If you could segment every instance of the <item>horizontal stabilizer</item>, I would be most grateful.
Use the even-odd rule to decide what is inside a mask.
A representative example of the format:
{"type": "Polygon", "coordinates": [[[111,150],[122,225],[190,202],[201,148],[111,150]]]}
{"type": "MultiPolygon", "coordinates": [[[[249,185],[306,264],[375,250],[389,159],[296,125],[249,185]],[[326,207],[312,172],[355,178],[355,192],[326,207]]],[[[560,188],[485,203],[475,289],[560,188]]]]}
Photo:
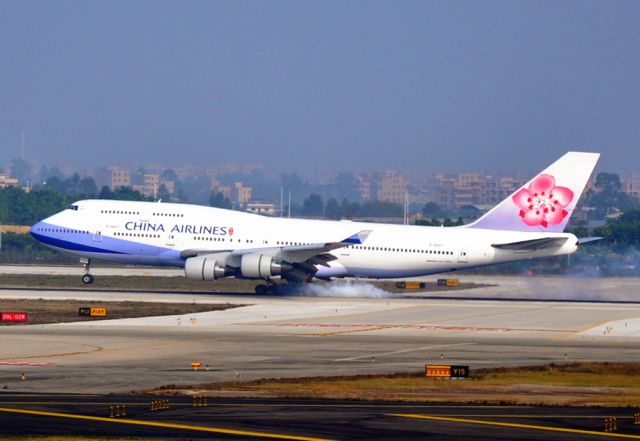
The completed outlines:
{"type": "Polygon", "coordinates": [[[603,237],[585,237],[581,238],[578,238],[578,244],[580,245],[592,242],[598,241],[603,239],[603,237]]]}
{"type": "Polygon", "coordinates": [[[552,246],[561,246],[567,239],[567,237],[550,237],[546,238],[542,238],[501,244],[492,244],[491,246],[497,249],[520,251],[534,251],[552,246]]]}

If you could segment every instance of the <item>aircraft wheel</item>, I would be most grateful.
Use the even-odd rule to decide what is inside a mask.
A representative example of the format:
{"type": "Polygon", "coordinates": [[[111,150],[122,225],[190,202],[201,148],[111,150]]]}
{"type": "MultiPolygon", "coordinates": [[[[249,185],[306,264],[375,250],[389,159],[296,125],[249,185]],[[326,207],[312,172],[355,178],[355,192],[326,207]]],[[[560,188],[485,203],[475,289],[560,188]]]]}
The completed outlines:
{"type": "Polygon", "coordinates": [[[267,294],[268,291],[268,287],[265,285],[260,284],[262,285],[257,285],[255,288],[255,293],[258,295],[263,295],[267,294]]]}
{"type": "Polygon", "coordinates": [[[94,281],[94,277],[90,274],[86,274],[82,276],[82,282],[85,284],[92,284],[94,281]]]}

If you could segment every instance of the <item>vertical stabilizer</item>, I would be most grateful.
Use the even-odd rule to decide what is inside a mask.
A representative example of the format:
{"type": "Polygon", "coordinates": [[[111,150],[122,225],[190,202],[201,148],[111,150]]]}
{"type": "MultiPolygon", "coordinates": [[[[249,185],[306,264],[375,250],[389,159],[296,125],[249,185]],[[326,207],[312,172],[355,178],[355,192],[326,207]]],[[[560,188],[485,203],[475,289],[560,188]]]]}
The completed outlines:
{"type": "Polygon", "coordinates": [[[562,232],[566,226],[596,164],[599,158],[600,153],[574,152],[568,152],[529,182],[476,221],[466,227],[501,230],[544,232],[562,232]]]}

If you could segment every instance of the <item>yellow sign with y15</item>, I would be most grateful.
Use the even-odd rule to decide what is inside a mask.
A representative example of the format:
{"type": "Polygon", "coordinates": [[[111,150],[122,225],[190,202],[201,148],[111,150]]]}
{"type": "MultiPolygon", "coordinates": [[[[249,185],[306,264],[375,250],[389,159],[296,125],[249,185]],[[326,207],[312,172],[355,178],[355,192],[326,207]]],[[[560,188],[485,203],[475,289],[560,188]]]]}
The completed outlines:
{"type": "Polygon", "coordinates": [[[425,365],[425,376],[429,377],[446,378],[469,378],[469,366],[453,365],[425,365]]]}

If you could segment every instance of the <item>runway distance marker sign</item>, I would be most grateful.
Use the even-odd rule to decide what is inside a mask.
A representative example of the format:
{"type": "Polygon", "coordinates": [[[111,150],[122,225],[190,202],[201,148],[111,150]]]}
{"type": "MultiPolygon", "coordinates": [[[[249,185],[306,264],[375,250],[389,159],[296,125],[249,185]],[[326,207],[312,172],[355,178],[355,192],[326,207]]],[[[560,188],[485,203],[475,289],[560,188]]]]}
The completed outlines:
{"type": "Polygon", "coordinates": [[[28,321],[28,313],[26,312],[1,312],[0,315],[0,321],[13,322],[24,322],[28,321]]]}

